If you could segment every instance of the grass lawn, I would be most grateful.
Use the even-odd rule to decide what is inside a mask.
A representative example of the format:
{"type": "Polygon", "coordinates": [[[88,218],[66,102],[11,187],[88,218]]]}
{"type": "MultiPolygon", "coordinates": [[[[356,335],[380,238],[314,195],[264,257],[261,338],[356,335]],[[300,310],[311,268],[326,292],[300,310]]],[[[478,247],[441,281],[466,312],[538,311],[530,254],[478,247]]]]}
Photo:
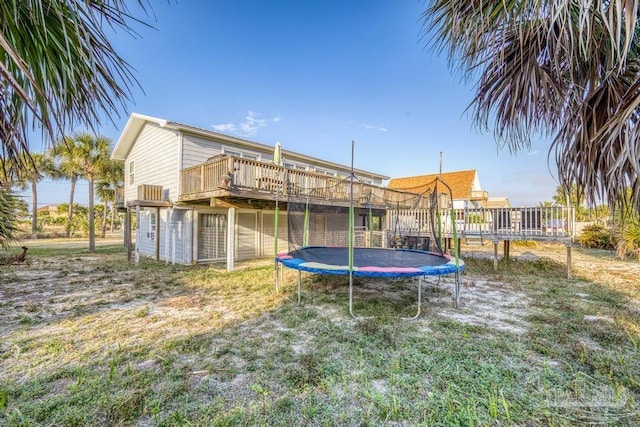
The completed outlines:
{"type": "Polygon", "coordinates": [[[421,317],[414,321],[401,319],[416,312],[416,282],[396,280],[357,280],[354,310],[367,318],[353,319],[348,314],[348,278],[304,275],[302,305],[296,306],[296,272],[285,270],[286,284],[275,294],[273,263],[252,263],[231,274],[219,266],[176,267],[144,258],[138,267],[127,264],[122,245],[99,246],[96,254],[88,254],[85,248],[41,246],[29,250],[27,265],[0,266],[0,425],[17,426],[140,425],[167,426],[200,425],[462,425],[639,425],[640,417],[640,263],[616,260],[612,253],[574,248],[574,278],[566,279],[563,245],[521,249],[538,255],[517,260],[518,248],[511,247],[516,260],[501,263],[496,273],[490,259],[466,256],[467,272],[462,278],[461,306],[456,310],[452,304],[452,278],[425,284],[421,317]]]}

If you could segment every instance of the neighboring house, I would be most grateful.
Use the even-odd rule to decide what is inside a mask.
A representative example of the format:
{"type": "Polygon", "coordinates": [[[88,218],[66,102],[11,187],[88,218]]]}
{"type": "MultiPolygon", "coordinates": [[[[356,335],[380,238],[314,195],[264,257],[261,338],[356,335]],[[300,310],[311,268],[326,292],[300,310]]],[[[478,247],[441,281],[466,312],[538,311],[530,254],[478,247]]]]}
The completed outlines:
{"type": "MultiPolygon", "coordinates": [[[[454,209],[476,208],[485,207],[488,200],[488,193],[482,190],[476,170],[461,171],[397,178],[391,179],[387,188],[417,193],[423,193],[432,191],[437,178],[441,179],[451,190],[454,209]]],[[[442,186],[437,190],[441,193],[446,191],[442,186]]]]}
{"type": "MultiPolygon", "coordinates": [[[[117,208],[126,210],[129,225],[132,213],[136,213],[135,253],[186,264],[226,260],[228,269],[233,269],[233,261],[273,256],[275,241],[274,219],[276,200],[280,207],[278,238],[278,250],[287,250],[287,231],[286,200],[293,200],[331,208],[338,214],[327,221],[319,216],[313,226],[317,236],[339,229],[346,230],[348,222],[349,187],[344,178],[352,175],[349,167],[284,149],[282,165],[273,163],[275,147],[175,122],[133,113],[130,117],[110,157],[123,161],[125,166],[125,186],[117,195],[117,208]]],[[[369,209],[380,199],[379,206],[373,206],[380,225],[384,214],[384,204],[393,199],[404,200],[407,194],[380,187],[386,176],[362,170],[355,170],[354,198],[361,204],[359,214],[365,222],[364,205],[369,209]]],[[[131,244],[132,234],[128,224],[125,239],[131,244]]]]}
{"type": "Polygon", "coordinates": [[[510,208],[511,204],[508,198],[509,197],[489,197],[484,207],[489,208],[510,208]]]}
{"type": "Polygon", "coordinates": [[[57,207],[59,206],[55,205],[46,205],[37,209],[38,215],[42,214],[49,215],[52,219],[64,216],[64,214],[58,214],[57,207]]]}

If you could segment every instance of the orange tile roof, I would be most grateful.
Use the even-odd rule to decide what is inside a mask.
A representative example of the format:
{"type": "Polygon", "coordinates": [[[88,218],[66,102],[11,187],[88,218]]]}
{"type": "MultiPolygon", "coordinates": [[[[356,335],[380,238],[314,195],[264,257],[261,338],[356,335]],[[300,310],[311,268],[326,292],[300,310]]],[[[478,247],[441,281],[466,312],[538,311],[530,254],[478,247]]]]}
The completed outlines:
{"type": "Polygon", "coordinates": [[[466,171],[451,172],[439,174],[433,174],[409,177],[395,178],[389,181],[388,188],[392,189],[403,190],[415,193],[421,193],[429,191],[433,189],[436,177],[438,177],[452,189],[453,200],[465,199],[469,198],[474,178],[476,175],[476,170],[468,170],[466,171]]]}

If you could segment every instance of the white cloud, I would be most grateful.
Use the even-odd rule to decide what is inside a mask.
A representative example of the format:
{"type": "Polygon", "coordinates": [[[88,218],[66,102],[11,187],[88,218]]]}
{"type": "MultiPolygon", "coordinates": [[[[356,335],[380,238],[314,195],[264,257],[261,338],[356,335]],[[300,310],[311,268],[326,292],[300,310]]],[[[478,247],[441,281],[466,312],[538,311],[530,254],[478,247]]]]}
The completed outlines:
{"type": "Polygon", "coordinates": [[[236,126],[232,123],[225,123],[223,124],[212,125],[212,127],[215,131],[223,133],[233,133],[237,130],[236,126]]]}
{"type": "Polygon", "coordinates": [[[364,124],[362,125],[365,129],[370,130],[376,130],[382,132],[386,132],[389,130],[385,127],[381,127],[372,125],[364,124]]]}
{"type": "Polygon", "coordinates": [[[538,150],[533,150],[535,151],[531,151],[526,154],[529,156],[534,156],[540,153],[539,152],[538,150]]]}
{"type": "Polygon", "coordinates": [[[262,118],[260,113],[252,111],[248,111],[244,121],[237,124],[231,123],[227,123],[212,125],[213,129],[219,132],[234,134],[245,137],[249,137],[257,135],[259,129],[266,126],[271,122],[276,123],[280,122],[283,118],[279,117],[275,117],[271,119],[266,119],[262,118]]]}

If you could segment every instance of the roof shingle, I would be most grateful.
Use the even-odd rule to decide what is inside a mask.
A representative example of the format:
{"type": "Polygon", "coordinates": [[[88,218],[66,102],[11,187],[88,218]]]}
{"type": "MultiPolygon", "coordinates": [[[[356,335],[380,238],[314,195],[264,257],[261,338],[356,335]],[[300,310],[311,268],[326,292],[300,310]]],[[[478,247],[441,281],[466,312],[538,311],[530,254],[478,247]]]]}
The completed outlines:
{"type": "Polygon", "coordinates": [[[433,174],[409,177],[395,178],[390,180],[387,188],[407,191],[415,193],[423,193],[432,190],[434,185],[435,179],[438,177],[452,189],[452,195],[454,200],[464,199],[468,199],[472,190],[473,181],[476,175],[476,170],[469,170],[465,171],[451,172],[439,174],[433,174]]]}

